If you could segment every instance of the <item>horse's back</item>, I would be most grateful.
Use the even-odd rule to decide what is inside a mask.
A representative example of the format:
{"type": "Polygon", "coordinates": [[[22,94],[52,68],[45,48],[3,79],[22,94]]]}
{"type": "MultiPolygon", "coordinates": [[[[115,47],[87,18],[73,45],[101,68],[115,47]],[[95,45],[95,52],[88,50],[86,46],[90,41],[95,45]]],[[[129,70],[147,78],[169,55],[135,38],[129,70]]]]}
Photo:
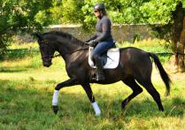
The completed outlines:
{"type": "Polygon", "coordinates": [[[152,63],[148,54],[148,52],[142,50],[137,48],[132,47],[128,47],[126,48],[120,48],[120,62],[121,66],[125,69],[124,70],[129,72],[133,74],[133,73],[138,72],[136,73],[140,72],[139,73],[151,72],[152,67],[152,63]]]}
{"type": "Polygon", "coordinates": [[[143,61],[147,59],[148,61],[149,57],[148,52],[145,51],[138,48],[130,47],[126,47],[128,48],[120,48],[121,58],[126,59],[128,59],[123,61],[127,62],[128,62],[128,61],[132,63],[134,63],[139,61],[143,61]]]}

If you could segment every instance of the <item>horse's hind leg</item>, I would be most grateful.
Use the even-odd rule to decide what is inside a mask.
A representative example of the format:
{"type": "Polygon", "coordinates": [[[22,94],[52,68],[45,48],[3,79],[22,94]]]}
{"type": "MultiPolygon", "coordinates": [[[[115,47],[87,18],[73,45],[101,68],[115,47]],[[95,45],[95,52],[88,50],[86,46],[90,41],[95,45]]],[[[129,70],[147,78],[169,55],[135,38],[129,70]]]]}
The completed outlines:
{"type": "Polygon", "coordinates": [[[124,100],[123,100],[122,104],[122,108],[126,108],[124,107],[135,97],[143,91],[141,87],[135,82],[134,78],[131,77],[127,78],[123,80],[121,80],[133,90],[133,93],[130,95],[124,100]]]}
{"type": "Polygon", "coordinates": [[[137,81],[142,85],[143,85],[153,98],[157,104],[160,111],[164,111],[163,105],[162,105],[159,93],[157,91],[154,87],[150,79],[144,82],[137,81]]]}

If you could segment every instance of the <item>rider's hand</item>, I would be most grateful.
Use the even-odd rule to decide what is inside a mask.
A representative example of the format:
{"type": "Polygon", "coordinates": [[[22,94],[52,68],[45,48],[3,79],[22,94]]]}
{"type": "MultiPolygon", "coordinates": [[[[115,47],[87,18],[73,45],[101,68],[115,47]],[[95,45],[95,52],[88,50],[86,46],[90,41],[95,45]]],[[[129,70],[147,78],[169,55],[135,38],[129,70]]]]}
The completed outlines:
{"type": "Polygon", "coordinates": [[[95,40],[92,40],[87,43],[89,46],[94,47],[96,44],[95,40]]]}

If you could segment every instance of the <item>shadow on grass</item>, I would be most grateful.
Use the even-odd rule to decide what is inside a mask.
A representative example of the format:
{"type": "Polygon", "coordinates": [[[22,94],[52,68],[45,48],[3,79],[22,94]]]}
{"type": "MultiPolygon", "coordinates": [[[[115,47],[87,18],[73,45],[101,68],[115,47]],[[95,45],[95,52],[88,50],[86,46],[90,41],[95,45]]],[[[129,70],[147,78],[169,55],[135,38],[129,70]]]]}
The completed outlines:
{"type": "Polygon", "coordinates": [[[26,71],[26,69],[20,68],[15,68],[3,67],[4,68],[0,68],[0,72],[7,73],[14,73],[26,71]]]}
{"type": "MultiPolygon", "coordinates": [[[[122,103],[121,97],[115,100],[110,99],[110,96],[103,94],[103,99],[101,94],[96,94],[95,98],[97,99],[98,103],[104,114],[104,116],[106,116],[114,118],[119,118],[122,116],[148,118],[157,117],[155,116],[164,117],[178,117],[180,118],[184,116],[185,100],[182,99],[177,97],[172,99],[167,99],[172,101],[170,101],[162,102],[163,106],[164,106],[164,110],[163,112],[159,111],[158,107],[154,100],[152,99],[148,99],[141,101],[137,101],[137,97],[130,102],[126,107],[125,109],[121,109],[121,101],[122,103]]],[[[62,98],[62,102],[59,106],[62,110],[62,116],[66,111],[70,111],[70,108],[73,107],[73,103],[74,104],[76,111],[82,111],[86,113],[92,112],[93,114],[94,110],[89,102],[88,98],[85,93],[83,94],[73,94],[61,92],[62,98]],[[80,105],[75,105],[75,104],[79,104],[80,105]]]]}
{"type": "Polygon", "coordinates": [[[11,50],[7,50],[6,54],[4,56],[1,60],[2,61],[7,60],[11,60],[22,59],[29,56],[33,56],[39,53],[39,50],[33,49],[9,49],[11,50]]]}
{"type": "MultiPolygon", "coordinates": [[[[148,117],[156,116],[156,114],[162,113],[164,113],[159,115],[164,116],[176,116],[180,117],[184,115],[185,101],[185,100],[178,97],[171,99],[166,99],[171,101],[168,101],[162,102],[163,105],[165,110],[166,111],[162,112],[161,113],[158,109],[157,104],[151,99],[146,99],[141,101],[137,101],[137,97],[132,100],[126,107],[126,108],[122,110],[121,107],[122,97],[113,99],[110,99],[110,96],[105,94],[101,95],[96,93],[95,96],[99,104],[104,111],[104,113],[108,113],[115,114],[116,110],[118,114],[123,114],[126,116],[133,116],[137,115],[145,117],[150,116],[148,117]]],[[[21,98],[26,99],[23,97],[28,97],[27,99],[28,101],[33,98],[32,95],[39,96],[44,94],[44,98],[48,99],[47,95],[48,97],[49,95],[49,102],[48,100],[44,100],[44,102],[48,102],[46,104],[50,103],[49,107],[52,107],[51,106],[50,102],[53,94],[54,93],[48,90],[51,88],[37,89],[30,86],[34,86],[34,80],[31,84],[27,81],[19,82],[15,83],[15,81],[4,80],[0,80],[0,90],[2,94],[1,95],[1,102],[5,96],[6,100],[10,96],[9,100],[14,99],[12,100],[16,100],[16,98],[21,98]],[[17,87],[19,88],[21,89],[17,89],[17,87]]],[[[72,109],[81,110],[79,109],[89,112],[89,109],[93,110],[91,105],[85,92],[81,93],[68,93],[61,91],[60,94],[61,92],[60,98],[62,103],[59,103],[59,105],[63,111],[71,110],[70,109],[74,104],[75,108],[72,109]]],[[[39,81],[35,81],[37,85],[39,81]]],[[[53,86],[53,81],[52,84],[53,86]]]]}
{"type": "Polygon", "coordinates": [[[158,107],[154,100],[146,100],[139,102],[133,100],[133,102],[130,102],[126,108],[123,112],[125,115],[126,116],[136,116],[136,115],[140,117],[146,117],[146,118],[155,116],[164,117],[168,116],[173,117],[180,117],[180,118],[184,116],[184,112],[183,108],[185,108],[185,101],[182,99],[178,98],[175,98],[171,99],[170,103],[162,103],[164,107],[164,111],[162,112],[158,110],[158,107]],[[178,102],[175,101],[178,100],[178,102]]]}
{"type": "MultiPolygon", "coordinates": [[[[35,129],[39,129],[50,128],[57,122],[59,126],[67,125],[69,128],[70,126],[69,122],[73,123],[74,126],[77,122],[79,124],[76,126],[83,126],[87,125],[86,120],[92,120],[93,124],[98,124],[96,120],[101,121],[108,119],[114,122],[122,120],[125,122],[129,122],[133,118],[137,117],[139,119],[141,118],[147,120],[157,116],[162,117],[177,117],[181,118],[184,114],[185,102],[183,99],[179,98],[167,99],[168,101],[164,101],[163,103],[165,110],[164,112],[159,112],[156,103],[150,99],[146,99],[142,101],[137,101],[137,97],[132,101],[128,105],[123,111],[121,108],[121,102],[122,97],[111,99],[109,95],[99,93],[95,93],[95,97],[102,111],[102,115],[100,119],[93,118],[94,111],[90,102],[85,92],[81,93],[73,93],[61,91],[59,98],[59,111],[57,115],[54,114],[52,110],[51,104],[53,92],[50,88],[45,88],[39,89],[35,87],[35,84],[39,84],[39,81],[35,81],[31,82],[26,81],[18,82],[6,80],[0,80],[0,123],[8,127],[9,123],[15,125],[14,130],[23,120],[25,128],[29,127],[35,127],[35,129]],[[33,126],[33,123],[38,125],[33,126]]],[[[120,128],[123,127],[121,123],[117,123],[120,125],[120,128]]],[[[116,123],[109,127],[113,128],[116,123]]]]}

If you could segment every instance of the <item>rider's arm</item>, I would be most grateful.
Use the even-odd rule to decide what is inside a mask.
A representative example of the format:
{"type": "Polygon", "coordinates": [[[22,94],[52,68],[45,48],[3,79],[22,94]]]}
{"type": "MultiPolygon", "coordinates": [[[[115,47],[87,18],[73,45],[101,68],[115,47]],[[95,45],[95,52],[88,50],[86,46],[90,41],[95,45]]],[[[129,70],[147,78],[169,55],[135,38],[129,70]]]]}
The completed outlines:
{"type": "Polygon", "coordinates": [[[91,38],[85,41],[88,42],[97,38],[97,34],[94,34],[94,35],[90,37],[91,38]]]}

